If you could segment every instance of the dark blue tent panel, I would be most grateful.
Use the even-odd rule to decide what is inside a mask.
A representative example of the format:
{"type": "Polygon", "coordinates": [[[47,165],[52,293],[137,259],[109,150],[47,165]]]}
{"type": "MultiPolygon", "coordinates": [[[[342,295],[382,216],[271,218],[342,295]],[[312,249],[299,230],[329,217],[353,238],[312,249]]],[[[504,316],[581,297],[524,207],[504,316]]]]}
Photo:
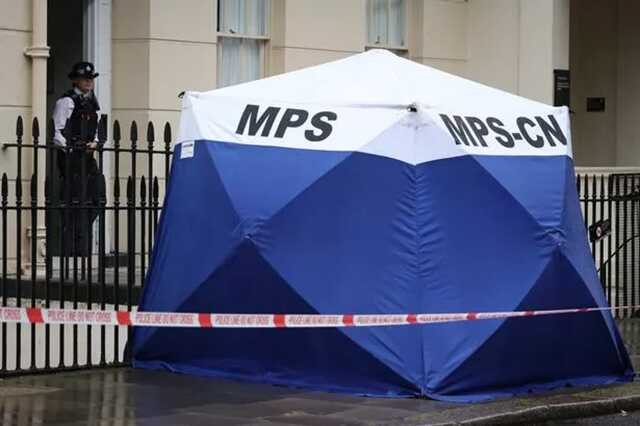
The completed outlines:
{"type": "MultiPolygon", "coordinates": [[[[484,158],[482,162],[469,156],[412,166],[379,156],[251,147],[200,141],[194,159],[175,161],[153,261],[141,308],[156,311],[239,313],[366,313],[453,312],[544,309],[599,306],[605,303],[592,264],[576,255],[588,256],[583,226],[562,226],[556,234],[547,232],[541,221],[561,226],[578,211],[569,158],[484,158]],[[527,210],[527,192],[509,192],[495,176],[509,180],[508,169],[521,172],[549,169],[539,187],[554,188],[546,179],[568,185],[553,212],[527,210]],[[243,168],[243,158],[256,159],[243,168]]],[[[136,366],[369,395],[425,395],[441,399],[475,400],[570,384],[598,384],[630,379],[631,366],[609,312],[405,327],[342,329],[137,329],[133,339],[136,366]]]]}

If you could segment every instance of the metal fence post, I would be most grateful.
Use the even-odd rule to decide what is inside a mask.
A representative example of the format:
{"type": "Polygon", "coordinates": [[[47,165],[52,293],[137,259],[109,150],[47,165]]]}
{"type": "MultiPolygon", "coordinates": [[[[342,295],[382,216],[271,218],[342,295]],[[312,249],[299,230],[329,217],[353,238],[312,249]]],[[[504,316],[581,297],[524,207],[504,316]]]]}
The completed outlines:
{"type": "MultiPolygon", "coordinates": [[[[16,125],[17,147],[17,172],[15,188],[16,226],[16,306],[21,308],[22,304],[22,213],[22,148],[23,126],[22,117],[19,117],[16,125]]],[[[22,331],[22,324],[15,324],[16,332],[16,359],[17,371],[22,369],[21,361],[22,331]]]]}
{"type": "MultiPolygon", "coordinates": [[[[30,307],[34,309],[36,301],[36,290],[37,284],[36,279],[37,269],[36,265],[37,255],[37,215],[38,193],[37,184],[38,162],[38,148],[40,131],[37,117],[34,117],[32,122],[33,158],[33,171],[30,183],[30,193],[31,201],[30,205],[31,221],[31,239],[30,243],[31,247],[30,263],[31,275],[31,294],[30,307]]],[[[30,358],[29,369],[35,368],[36,348],[36,325],[31,323],[30,332],[30,358]]]]}
{"type": "MultiPolygon", "coordinates": [[[[135,218],[134,181],[132,176],[129,176],[127,183],[126,193],[127,199],[127,248],[128,252],[127,277],[127,311],[131,312],[132,308],[133,288],[135,281],[135,243],[136,239],[135,230],[135,218]]],[[[130,327],[127,330],[127,346],[131,346],[132,331],[130,327]]],[[[125,362],[130,362],[129,356],[126,357],[125,362]]]]}
{"type": "MultiPolygon", "coordinates": [[[[153,146],[154,148],[155,135],[153,123],[149,121],[147,129],[147,136],[148,150],[147,154],[148,158],[148,184],[147,184],[150,194],[152,190],[154,154],[153,146]]],[[[151,253],[153,241],[153,213],[151,207],[142,216],[143,217],[147,216],[148,227],[147,234],[147,239],[146,242],[143,236],[142,247],[147,243],[147,253],[151,253]]],[[[144,284],[145,275],[143,270],[142,273],[142,284],[144,284]]],[[[151,202],[149,202],[149,208],[151,206],[151,202]]],[[[142,257],[146,256],[143,252],[142,257]]],[[[146,232],[143,229],[142,232],[146,232]]],[[[142,224],[143,228],[144,224],[142,224]]]]}
{"type": "Polygon", "coordinates": [[[171,149],[171,128],[169,123],[167,122],[164,127],[164,135],[165,161],[165,194],[166,194],[168,186],[169,173],[170,169],[171,149]]]}
{"type": "MultiPolygon", "coordinates": [[[[8,249],[7,245],[8,217],[8,181],[7,174],[3,172],[0,185],[0,206],[2,222],[2,240],[1,244],[2,248],[2,260],[1,277],[2,283],[1,290],[2,306],[7,307],[7,290],[6,286],[7,282],[7,271],[8,249]]],[[[2,329],[1,353],[2,361],[1,367],[2,371],[7,371],[7,323],[3,322],[1,327],[2,329]]]]}

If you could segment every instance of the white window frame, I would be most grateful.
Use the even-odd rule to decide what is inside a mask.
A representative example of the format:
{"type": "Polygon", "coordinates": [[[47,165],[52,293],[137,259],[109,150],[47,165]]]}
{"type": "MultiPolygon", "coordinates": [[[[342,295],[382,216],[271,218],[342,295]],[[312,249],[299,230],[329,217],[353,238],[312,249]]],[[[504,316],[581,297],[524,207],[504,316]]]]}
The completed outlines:
{"type": "MultiPolygon", "coordinates": [[[[113,121],[112,112],[112,11],[113,7],[112,0],[83,0],[83,57],[87,60],[94,63],[96,70],[101,74],[95,81],[94,91],[99,101],[100,109],[99,114],[107,114],[109,130],[113,121]]],[[[108,183],[112,177],[112,159],[110,155],[104,156],[103,173],[108,183]]],[[[99,223],[95,221],[93,225],[93,253],[97,253],[99,249],[98,227],[99,223]]],[[[108,231],[105,236],[105,245],[108,250],[114,251],[112,232],[108,231]]],[[[106,215],[106,229],[111,230],[113,226],[111,215],[106,215]]]]}
{"type": "MultiPolygon", "coordinates": [[[[378,48],[389,50],[400,55],[406,55],[409,50],[408,44],[409,24],[409,0],[403,0],[404,26],[404,32],[403,37],[404,41],[404,45],[393,45],[386,43],[375,44],[370,42],[369,37],[369,28],[371,24],[369,18],[372,14],[369,9],[373,7],[372,1],[367,0],[366,5],[366,21],[367,37],[365,47],[365,51],[378,48]]],[[[389,17],[391,15],[390,10],[390,0],[385,0],[387,7],[387,26],[389,17]]],[[[388,34],[388,27],[387,32],[388,34]]]]}
{"type": "MultiPolygon", "coordinates": [[[[216,29],[217,37],[216,37],[218,45],[217,49],[220,53],[221,51],[222,38],[232,39],[253,40],[261,41],[260,46],[259,58],[260,66],[260,73],[259,78],[263,78],[267,75],[268,69],[267,53],[270,47],[270,42],[271,38],[270,34],[271,24],[271,0],[262,0],[266,2],[265,15],[265,35],[253,35],[247,34],[226,32],[220,31],[220,25],[221,1],[217,0],[217,10],[216,29]]],[[[221,76],[219,65],[217,65],[216,76],[216,81],[217,87],[220,87],[220,74],[221,76]]],[[[217,64],[220,64],[220,54],[218,52],[217,64]]]]}

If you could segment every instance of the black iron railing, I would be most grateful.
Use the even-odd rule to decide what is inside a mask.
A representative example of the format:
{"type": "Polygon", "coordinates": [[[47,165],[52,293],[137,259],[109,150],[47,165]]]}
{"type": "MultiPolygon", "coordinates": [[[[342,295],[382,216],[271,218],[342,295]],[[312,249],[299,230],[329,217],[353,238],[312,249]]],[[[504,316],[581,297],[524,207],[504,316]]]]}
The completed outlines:
{"type": "MultiPolygon", "coordinates": [[[[31,143],[25,143],[22,118],[17,119],[15,142],[2,144],[2,149],[15,156],[15,175],[11,180],[6,172],[2,173],[0,187],[0,230],[1,234],[0,295],[2,306],[76,308],[131,311],[136,307],[152,250],[171,160],[171,127],[165,123],[162,143],[157,150],[153,123],[147,125],[146,144],[139,144],[137,123],[131,122],[128,143],[123,143],[119,121],[114,121],[111,141],[107,137],[107,119],[104,115],[99,122],[95,145],[82,136],[64,146],[54,145],[52,122],[45,143],[41,143],[38,119],[32,120],[31,143]],[[31,161],[29,176],[25,176],[24,170],[31,161]]],[[[63,325],[9,324],[1,323],[0,375],[42,371],[62,370],[128,364],[124,349],[131,331],[120,327],[63,325]]]]}
{"type": "MultiPolygon", "coordinates": [[[[611,306],[631,306],[640,304],[640,173],[631,173],[617,174],[577,175],[577,186],[585,222],[589,235],[592,253],[606,297],[611,306]]],[[[621,318],[633,315],[632,309],[616,310],[616,315],[621,318]]]]}
{"type": "MultiPolygon", "coordinates": [[[[157,143],[153,123],[147,125],[145,142],[139,143],[137,123],[131,123],[127,142],[122,138],[120,124],[114,121],[110,140],[107,136],[107,118],[102,117],[98,126],[96,146],[92,148],[83,137],[65,147],[56,146],[53,142],[52,125],[44,143],[40,142],[40,129],[37,119],[32,122],[30,143],[25,143],[22,118],[17,119],[15,142],[2,144],[3,153],[15,156],[13,176],[2,172],[0,187],[0,301],[3,306],[82,308],[100,310],[135,310],[151,256],[171,162],[171,127],[165,123],[162,141],[157,143]],[[24,170],[29,163],[31,169],[26,177],[24,170]]],[[[577,188],[594,259],[608,301],[615,306],[640,304],[640,174],[577,175],[577,188]]],[[[130,328],[116,326],[35,325],[1,323],[0,328],[0,376],[38,372],[125,365],[130,362],[124,348],[130,340],[130,328]]],[[[622,309],[617,315],[624,318],[633,312],[622,309]]]]}

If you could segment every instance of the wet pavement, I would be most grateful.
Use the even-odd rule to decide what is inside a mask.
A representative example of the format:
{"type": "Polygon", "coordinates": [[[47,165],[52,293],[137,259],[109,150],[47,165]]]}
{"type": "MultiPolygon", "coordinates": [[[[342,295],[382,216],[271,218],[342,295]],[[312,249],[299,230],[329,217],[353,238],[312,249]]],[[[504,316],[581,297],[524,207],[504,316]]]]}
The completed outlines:
{"type": "Polygon", "coordinates": [[[611,425],[618,426],[640,426],[640,412],[630,412],[623,411],[618,413],[610,415],[560,421],[551,421],[538,426],[570,426],[574,425],[579,426],[607,426],[611,425]]]}
{"type": "Polygon", "coordinates": [[[362,398],[304,391],[274,386],[242,383],[152,371],[127,369],[107,369],[39,376],[29,376],[5,380],[0,388],[1,414],[2,425],[64,424],[121,425],[280,425],[284,424],[327,425],[360,425],[372,422],[382,422],[398,420],[420,413],[439,410],[447,404],[426,400],[362,398]]]}
{"type": "MultiPolygon", "coordinates": [[[[154,371],[114,368],[65,373],[24,376],[0,381],[0,421],[2,425],[153,425],[347,425],[421,425],[467,421],[471,419],[543,406],[594,401],[610,398],[640,395],[640,383],[587,389],[569,389],[526,397],[505,399],[481,404],[453,404],[423,399],[367,398],[309,391],[266,385],[243,383],[154,371]]],[[[631,353],[640,355],[640,320],[625,320],[620,325],[631,353]]],[[[636,424],[639,418],[634,412],[624,416],[615,415],[592,419],[594,423],[575,423],[580,424],[636,424]]],[[[575,424],[568,421],[550,424],[575,424]]],[[[634,354],[634,363],[639,358],[634,354]]]]}

